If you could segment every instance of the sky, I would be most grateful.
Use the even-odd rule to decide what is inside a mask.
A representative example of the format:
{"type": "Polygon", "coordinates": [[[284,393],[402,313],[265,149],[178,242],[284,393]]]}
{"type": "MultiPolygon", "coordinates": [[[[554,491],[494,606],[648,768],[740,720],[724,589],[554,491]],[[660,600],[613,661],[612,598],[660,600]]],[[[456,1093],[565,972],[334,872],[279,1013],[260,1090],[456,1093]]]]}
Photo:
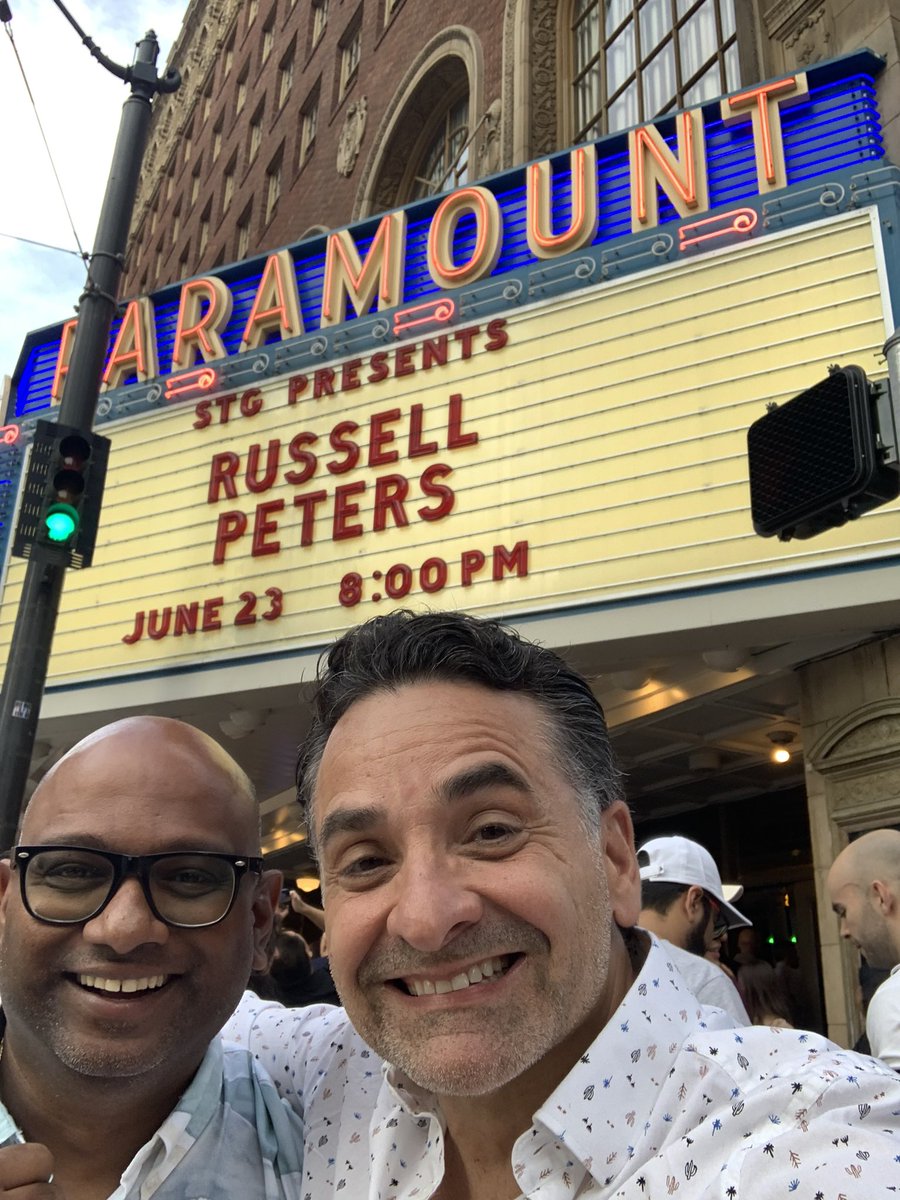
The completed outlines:
{"type": "MultiPolygon", "coordinates": [[[[53,0],[9,0],[13,22],[0,25],[0,155],[3,166],[3,185],[0,189],[0,378],[13,373],[26,333],[71,317],[85,280],[85,268],[77,256],[26,244],[17,237],[77,251],[76,241],[38,126],[35,109],[42,123],[82,249],[91,251],[127,87],[93,59],[53,0]],[[35,102],[33,107],[14,53],[17,49],[35,102]],[[7,29],[11,28],[15,46],[10,41],[7,29]]],[[[148,29],[154,29],[160,42],[158,68],[161,74],[181,24],[188,0],[64,0],[67,10],[106,55],[122,66],[133,62],[135,44],[148,29]]]]}

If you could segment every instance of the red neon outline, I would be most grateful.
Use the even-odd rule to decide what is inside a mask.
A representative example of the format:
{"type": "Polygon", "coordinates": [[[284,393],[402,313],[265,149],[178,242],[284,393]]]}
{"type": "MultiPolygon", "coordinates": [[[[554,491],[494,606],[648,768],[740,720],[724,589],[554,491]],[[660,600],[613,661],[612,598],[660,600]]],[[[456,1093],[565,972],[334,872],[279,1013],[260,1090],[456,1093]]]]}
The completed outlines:
{"type": "MultiPolygon", "coordinates": [[[[569,228],[563,233],[545,236],[540,233],[537,227],[537,221],[539,204],[535,204],[533,209],[529,214],[529,228],[533,241],[543,249],[548,249],[563,244],[583,222],[586,210],[586,184],[584,162],[586,155],[584,147],[576,148],[570,161],[571,165],[570,175],[573,181],[572,196],[572,218],[569,228]],[[578,186],[577,195],[574,187],[576,172],[572,158],[579,160],[577,174],[578,186]]],[[[535,163],[528,169],[532,180],[538,180],[531,189],[533,194],[540,194],[540,163],[535,163]]]]}
{"type": "Polygon", "coordinates": [[[376,249],[380,240],[384,238],[384,246],[378,293],[381,300],[387,303],[392,299],[389,280],[386,276],[391,266],[391,232],[395,214],[387,214],[381,221],[360,269],[359,276],[354,275],[353,268],[347,260],[343,243],[338,234],[334,233],[329,235],[324,278],[322,318],[331,319],[331,292],[333,272],[333,260],[330,248],[334,246],[342,261],[351,286],[358,293],[370,259],[376,249]]]}
{"type": "MultiPolygon", "coordinates": [[[[465,188],[453,193],[444,200],[435,212],[429,229],[428,246],[428,254],[431,265],[442,278],[449,280],[459,279],[469,272],[484,252],[488,234],[489,212],[486,199],[478,188],[465,188]],[[482,217],[474,251],[468,262],[458,267],[444,268],[436,253],[436,230],[445,210],[451,206],[464,207],[459,202],[468,197],[473,197],[480,209],[482,217]]],[[[462,213],[453,213],[450,233],[454,232],[462,213]]],[[[448,249],[450,242],[453,238],[448,238],[448,249]]]]}
{"type": "Polygon", "coordinates": [[[682,198],[686,206],[690,207],[697,204],[697,193],[694,154],[693,123],[690,111],[685,111],[681,116],[684,143],[678,138],[679,151],[684,146],[687,152],[687,191],[666,160],[662,149],[655,144],[648,132],[648,126],[642,126],[635,130],[635,139],[637,187],[637,213],[639,221],[645,222],[648,216],[645,203],[646,195],[646,186],[642,146],[646,146],[662,172],[670,181],[674,189],[682,198]]]}
{"type": "Polygon", "coordinates": [[[137,375],[147,377],[144,341],[144,331],[139,297],[128,302],[113,348],[102,377],[102,383],[107,384],[113,368],[125,365],[134,359],[137,375]],[[119,355],[118,351],[123,335],[127,329],[129,320],[133,320],[133,348],[119,355]]]}
{"type": "Polygon", "coordinates": [[[203,277],[188,282],[182,285],[173,349],[172,365],[183,362],[180,354],[185,348],[183,344],[185,338],[199,334],[199,340],[204,352],[215,358],[215,351],[207,335],[207,331],[211,324],[214,332],[218,333],[216,323],[220,315],[220,299],[214,283],[223,282],[214,277],[203,277]],[[209,298],[209,306],[206,312],[202,314],[194,325],[186,329],[182,325],[187,305],[187,296],[201,289],[205,290],[209,298]]]}
{"type": "Polygon", "coordinates": [[[796,75],[786,79],[763,85],[728,98],[729,106],[732,112],[736,112],[736,106],[740,105],[740,109],[751,107],[747,102],[755,99],[760,118],[760,131],[762,142],[765,176],[768,183],[775,183],[775,169],[771,138],[768,96],[791,89],[796,90],[797,82],[796,75]]]}
{"type": "Polygon", "coordinates": [[[64,322],[61,333],[60,344],[50,395],[52,402],[59,404],[61,400],[61,390],[64,379],[69,370],[69,359],[71,355],[72,349],[69,343],[74,341],[74,336],[78,322],[77,318],[73,318],[64,322]]]}
{"type": "Polygon", "coordinates": [[[452,299],[445,297],[432,302],[422,304],[398,311],[394,315],[394,324],[393,329],[395,334],[413,328],[432,323],[443,324],[449,322],[456,313],[456,305],[452,299]],[[426,311],[426,315],[410,320],[405,320],[409,315],[426,311]]]}
{"type": "Polygon", "coordinates": [[[195,391],[201,392],[212,390],[218,381],[218,374],[209,364],[178,376],[172,376],[167,380],[165,394],[166,400],[195,391]]]}
{"type": "Polygon", "coordinates": [[[252,307],[242,335],[242,343],[248,341],[248,334],[251,330],[252,326],[260,320],[279,314],[281,327],[292,336],[300,331],[294,330],[289,320],[285,298],[284,282],[282,277],[280,260],[277,252],[268,257],[252,307]],[[264,287],[267,283],[270,266],[274,268],[277,292],[281,303],[262,311],[257,310],[264,287]]]}
{"type": "Polygon", "coordinates": [[[680,249],[684,250],[689,246],[697,244],[732,233],[748,233],[758,225],[758,213],[753,208],[740,208],[683,226],[679,230],[680,249]],[[716,230],[690,238],[685,236],[689,231],[701,228],[726,219],[730,219],[730,224],[724,228],[716,230]]]}
{"type": "Polygon", "coordinates": [[[20,427],[15,424],[11,424],[0,427],[0,443],[8,445],[12,445],[19,439],[20,433],[20,427]]]}

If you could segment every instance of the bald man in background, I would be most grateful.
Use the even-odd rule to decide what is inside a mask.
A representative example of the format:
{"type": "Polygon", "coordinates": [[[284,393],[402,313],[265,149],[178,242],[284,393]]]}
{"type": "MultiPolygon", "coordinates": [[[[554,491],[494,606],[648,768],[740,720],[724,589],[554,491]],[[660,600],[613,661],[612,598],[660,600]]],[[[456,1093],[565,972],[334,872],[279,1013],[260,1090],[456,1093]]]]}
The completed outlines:
{"type": "Polygon", "coordinates": [[[896,1070],[900,1070],[900,832],[892,829],[879,829],[868,833],[849,844],[836,859],[828,875],[827,884],[833,909],[839,918],[841,936],[854,943],[871,966],[891,970],[891,975],[876,991],[869,1006],[866,1018],[866,1030],[872,1054],[896,1070]]]}

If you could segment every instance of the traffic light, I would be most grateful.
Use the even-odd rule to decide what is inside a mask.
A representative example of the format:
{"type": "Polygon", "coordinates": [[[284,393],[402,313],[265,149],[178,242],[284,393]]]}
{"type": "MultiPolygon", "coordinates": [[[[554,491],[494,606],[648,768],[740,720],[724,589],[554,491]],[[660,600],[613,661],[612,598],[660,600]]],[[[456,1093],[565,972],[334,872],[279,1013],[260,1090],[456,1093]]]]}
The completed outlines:
{"type": "Polygon", "coordinates": [[[109,439],[76,428],[39,420],[36,425],[12,553],[25,558],[37,556],[77,568],[89,566],[92,560],[98,525],[110,443],[109,439]]]}
{"type": "Polygon", "coordinates": [[[782,540],[810,538],[892,500],[900,493],[900,471],[888,383],[871,383],[860,367],[832,368],[828,377],[782,405],[774,406],[747,430],[752,522],[756,533],[765,537],[776,535],[782,540]]]}

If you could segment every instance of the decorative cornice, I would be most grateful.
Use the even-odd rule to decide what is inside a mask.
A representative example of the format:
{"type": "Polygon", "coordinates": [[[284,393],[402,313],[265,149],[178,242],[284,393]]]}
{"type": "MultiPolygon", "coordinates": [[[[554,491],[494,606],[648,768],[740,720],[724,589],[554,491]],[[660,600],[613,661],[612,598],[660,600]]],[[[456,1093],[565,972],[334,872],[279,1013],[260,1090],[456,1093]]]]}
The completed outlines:
{"type": "Polygon", "coordinates": [[[900,698],[890,697],[871,702],[842,717],[824,733],[808,751],[807,762],[822,775],[843,778],[889,770],[900,765],[900,698]]]}
{"type": "Polygon", "coordinates": [[[176,93],[157,95],[153,102],[150,128],[139,181],[132,225],[132,238],[145,220],[151,199],[161,176],[181,140],[186,123],[192,117],[200,99],[202,86],[216,61],[241,7],[241,0],[191,0],[180,31],[169,56],[168,65],[178,67],[182,76],[182,83],[176,93]]]}

